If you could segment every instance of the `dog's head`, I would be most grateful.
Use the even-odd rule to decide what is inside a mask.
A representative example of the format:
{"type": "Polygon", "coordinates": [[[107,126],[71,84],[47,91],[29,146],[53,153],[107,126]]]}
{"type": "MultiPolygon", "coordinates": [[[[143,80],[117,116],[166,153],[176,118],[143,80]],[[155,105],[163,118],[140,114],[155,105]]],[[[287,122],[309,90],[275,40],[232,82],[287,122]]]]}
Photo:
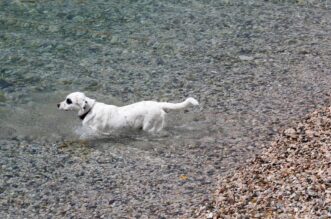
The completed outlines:
{"type": "Polygon", "coordinates": [[[57,106],[60,110],[64,110],[66,111],[70,110],[74,110],[78,111],[78,115],[82,115],[83,114],[92,108],[96,100],[86,97],[84,93],[80,92],[75,92],[70,94],[65,98],[65,100],[57,104],[57,106]]]}

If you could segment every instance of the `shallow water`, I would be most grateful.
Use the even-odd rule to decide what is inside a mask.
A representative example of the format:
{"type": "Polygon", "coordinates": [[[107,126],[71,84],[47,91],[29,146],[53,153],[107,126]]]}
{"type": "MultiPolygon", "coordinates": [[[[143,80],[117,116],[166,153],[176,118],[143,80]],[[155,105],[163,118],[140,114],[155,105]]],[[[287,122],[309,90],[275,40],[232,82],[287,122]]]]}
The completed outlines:
{"type": "Polygon", "coordinates": [[[330,46],[331,18],[330,7],[326,1],[315,1],[302,5],[289,1],[262,2],[258,1],[138,1],[90,1],[86,0],[68,1],[64,0],[48,1],[8,1],[0,1],[0,159],[2,180],[0,186],[0,208],[5,217],[32,217],[39,216],[70,217],[177,217],[186,213],[192,215],[193,211],[212,199],[218,177],[241,163],[258,151],[273,138],[278,129],[317,107],[329,104],[329,93],[331,86],[330,46]],[[138,132],[101,139],[78,140],[83,131],[79,120],[74,112],[59,112],[55,105],[72,91],[82,91],[99,101],[111,104],[122,105],[142,100],[181,101],[190,96],[197,98],[202,105],[177,113],[169,113],[165,130],[161,134],[153,136],[138,132]]]}

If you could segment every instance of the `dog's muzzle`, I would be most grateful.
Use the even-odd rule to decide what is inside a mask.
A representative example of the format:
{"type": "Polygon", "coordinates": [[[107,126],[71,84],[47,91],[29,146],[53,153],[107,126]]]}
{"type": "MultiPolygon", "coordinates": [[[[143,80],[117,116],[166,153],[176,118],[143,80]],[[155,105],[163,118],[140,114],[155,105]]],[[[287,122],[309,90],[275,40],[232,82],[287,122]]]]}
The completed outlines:
{"type": "Polygon", "coordinates": [[[58,102],[57,107],[60,108],[60,103],[59,104],[58,102]]]}

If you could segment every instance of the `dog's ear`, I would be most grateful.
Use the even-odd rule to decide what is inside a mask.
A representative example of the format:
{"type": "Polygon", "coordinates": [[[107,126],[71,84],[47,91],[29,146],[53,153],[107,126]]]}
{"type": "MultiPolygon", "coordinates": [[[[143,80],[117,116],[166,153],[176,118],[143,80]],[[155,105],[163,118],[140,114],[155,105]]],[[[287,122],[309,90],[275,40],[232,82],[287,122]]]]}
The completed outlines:
{"type": "Polygon", "coordinates": [[[95,101],[96,100],[87,97],[83,97],[85,98],[79,99],[78,104],[80,107],[80,109],[78,113],[80,115],[87,111],[88,110],[94,105],[95,101]]]}
{"type": "Polygon", "coordinates": [[[78,99],[77,103],[80,109],[79,108],[78,114],[81,115],[84,113],[85,109],[85,104],[86,106],[85,99],[86,98],[81,98],[79,99],[78,99]]]}
{"type": "Polygon", "coordinates": [[[80,109],[83,109],[86,103],[85,102],[85,97],[83,98],[78,98],[77,101],[78,106],[79,104],[80,109]]]}
{"type": "Polygon", "coordinates": [[[86,97],[85,100],[83,108],[86,110],[90,108],[94,105],[95,101],[95,99],[93,99],[86,97]]]}

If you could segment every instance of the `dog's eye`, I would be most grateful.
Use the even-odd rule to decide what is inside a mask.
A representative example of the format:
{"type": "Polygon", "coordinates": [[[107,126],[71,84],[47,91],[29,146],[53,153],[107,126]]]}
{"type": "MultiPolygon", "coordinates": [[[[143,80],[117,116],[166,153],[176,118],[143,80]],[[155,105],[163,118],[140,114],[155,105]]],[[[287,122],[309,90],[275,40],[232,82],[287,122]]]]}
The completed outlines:
{"type": "Polygon", "coordinates": [[[72,104],[72,100],[69,98],[67,99],[66,100],[67,105],[68,104],[72,104]]]}

